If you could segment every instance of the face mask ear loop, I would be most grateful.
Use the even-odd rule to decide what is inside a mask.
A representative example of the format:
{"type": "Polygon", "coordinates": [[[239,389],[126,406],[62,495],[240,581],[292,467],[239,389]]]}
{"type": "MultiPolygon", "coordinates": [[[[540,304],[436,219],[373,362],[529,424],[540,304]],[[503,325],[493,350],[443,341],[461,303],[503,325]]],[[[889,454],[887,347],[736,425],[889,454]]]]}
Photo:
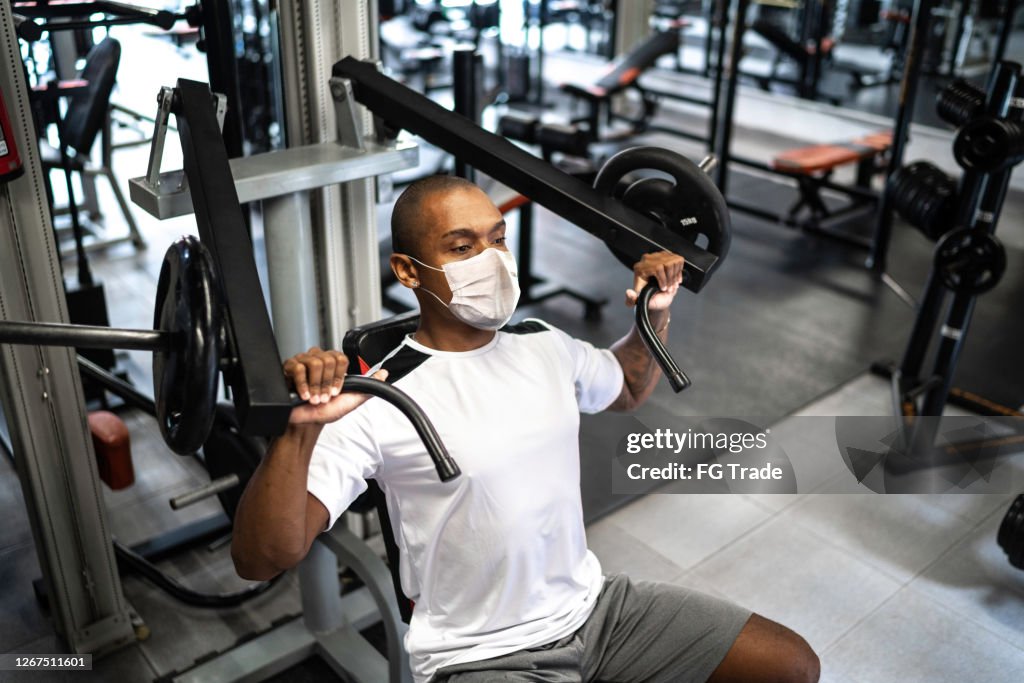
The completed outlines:
{"type": "Polygon", "coordinates": [[[403,255],[415,262],[426,268],[441,272],[445,272],[443,268],[434,267],[424,263],[418,259],[407,254],[398,254],[403,255]]]}
{"type": "Polygon", "coordinates": [[[440,297],[431,291],[426,289],[423,287],[419,287],[417,288],[429,294],[439,301],[440,304],[446,308],[448,308],[448,304],[443,301],[440,297]]]}
{"type": "MultiPolygon", "coordinates": [[[[437,268],[424,263],[418,259],[408,254],[397,254],[399,255],[403,255],[415,262],[426,268],[441,272],[445,272],[443,268],[437,268]]],[[[440,297],[431,291],[421,286],[416,288],[421,290],[431,295],[447,308],[449,306],[440,297]]]]}

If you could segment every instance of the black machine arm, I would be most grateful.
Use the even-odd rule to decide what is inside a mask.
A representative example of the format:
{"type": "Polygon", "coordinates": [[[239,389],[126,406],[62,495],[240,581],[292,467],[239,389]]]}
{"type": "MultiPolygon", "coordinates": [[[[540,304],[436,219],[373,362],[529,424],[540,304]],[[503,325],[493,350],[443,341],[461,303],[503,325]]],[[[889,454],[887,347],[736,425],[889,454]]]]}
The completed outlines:
{"type": "MultiPolygon", "coordinates": [[[[179,78],[172,109],[177,115],[184,160],[200,236],[213,257],[226,300],[225,340],[231,349],[228,355],[231,361],[224,374],[234,393],[244,404],[238,414],[242,427],[257,433],[263,420],[272,425],[273,433],[282,433],[294,403],[280,371],[280,357],[260,285],[252,248],[237,248],[250,243],[231,171],[224,141],[212,106],[212,93],[206,84],[179,78]]],[[[369,393],[393,404],[409,418],[424,442],[443,482],[459,475],[459,470],[424,413],[409,397],[394,387],[368,378],[351,377],[346,379],[345,390],[369,393]]]]}
{"type": "Polygon", "coordinates": [[[25,2],[14,0],[11,7],[19,18],[16,31],[22,40],[35,41],[46,31],[61,31],[144,23],[169,31],[177,21],[187,18],[184,14],[108,0],[99,0],[76,2],[57,2],[37,1],[25,2]]]}
{"type": "MultiPolygon", "coordinates": [[[[448,152],[599,238],[614,251],[636,262],[647,252],[666,250],[682,256],[686,261],[683,286],[698,293],[724,258],[728,243],[727,238],[720,253],[701,248],[678,231],[634,210],[617,198],[604,194],[499,136],[486,130],[379,72],[374,64],[347,57],[333,65],[333,76],[351,80],[356,99],[392,127],[406,129],[448,152]]],[[[697,204],[688,207],[687,227],[705,228],[704,223],[717,223],[711,229],[728,234],[728,209],[716,190],[696,196],[697,204]]]]}

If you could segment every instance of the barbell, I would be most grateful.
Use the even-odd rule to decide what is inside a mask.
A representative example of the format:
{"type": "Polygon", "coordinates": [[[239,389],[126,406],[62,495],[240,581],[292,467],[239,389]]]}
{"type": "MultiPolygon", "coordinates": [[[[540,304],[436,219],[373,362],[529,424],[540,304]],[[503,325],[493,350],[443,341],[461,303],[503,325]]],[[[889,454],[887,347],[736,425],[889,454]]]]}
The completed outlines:
{"type": "MultiPolygon", "coordinates": [[[[159,277],[152,330],[114,328],[40,322],[0,321],[0,343],[92,348],[146,350],[153,352],[153,377],[157,420],[164,440],[173,451],[182,455],[192,454],[206,442],[215,417],[219,372],[231,370],[236,360],[225,323],[226,305],[209,252],[195,237],[183,237],[171,245],[165,255],[159,277]]],[[[398,408],[412,424],[434,463],[441,482],[451,480],[461,473],[432,424],[415,401],[402,391],[384,382],[367,377],[346,376],[342,392],[365,393],[382,399],[398,408]]],[[[291,394],[292,405],[299,405],[304,402],[296,395],[291,394]]]]}

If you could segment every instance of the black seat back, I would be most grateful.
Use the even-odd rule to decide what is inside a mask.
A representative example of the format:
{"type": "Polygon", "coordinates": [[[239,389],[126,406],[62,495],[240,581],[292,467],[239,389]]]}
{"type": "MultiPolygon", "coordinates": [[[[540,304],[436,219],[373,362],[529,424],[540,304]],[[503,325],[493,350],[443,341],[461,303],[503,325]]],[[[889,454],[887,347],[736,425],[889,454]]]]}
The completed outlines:
{"type": "Polygon", "coordinates": [[[399,346],[405,336],[415,331],[419,321],[419,311],[411,311],[382,320],[350,329],[344,337],[342,349],[349,361],[349,373],[365,374],[367,370],[381,361],[393,350],[399,346]]]}
{"type": "Polygon", "coordinates": [[[121,48],[118,40],[108,37],[91,49],[86,58],[86,63],[79,77],[89,83],[84,90],[74,93],[69,99],[63,127],[64,142],[78,154],[88,154],[99,132],[104,124],[113,88],[115,84],[121,53],[121,48]]]}
{"type": "MultiPolygon", "coordinates": [[[[411,311],[393,317],[351,329],[346,334],[343,340],[342,348],[349,360],[349,374],[364,374],[400,345],[405,336],[415,331],[419,321],[419,311],[411,311]]],[[[399,566],[399,550],[393,534],[393,529],[383,492],[375,480],[367,480],[368,488],[354,505],[357,509],[366,507],[365,503],[370,502],[376,507],[401,617],[407,623],[411,620],[413,604],[404,594],[401,588],[399,566]]]]}
{"type": "Polygon", "coordinates": [[[680,44],[679,31],[672,30],[656,32],[636,45],[616,63],[614,68],[594,84],[598,87],[604,89],[609,96],[635,83],[642,73],[653,66],[659,57],[666,54],[672,54],[678,51],[680,44]]]}

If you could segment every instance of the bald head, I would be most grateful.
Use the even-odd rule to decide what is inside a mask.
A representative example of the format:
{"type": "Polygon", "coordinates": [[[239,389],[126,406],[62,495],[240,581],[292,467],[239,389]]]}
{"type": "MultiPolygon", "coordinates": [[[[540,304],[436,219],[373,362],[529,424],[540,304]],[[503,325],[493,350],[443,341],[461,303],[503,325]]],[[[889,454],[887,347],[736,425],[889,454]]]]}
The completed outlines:
{"type": "Polygon", "coordinates": [[[406,254],[420,259],[423,253],[421,242],[427,232],[425,205],[428,199],[440,194],[456,191],[471,191],[482,192],[476,185],[458,176],[434,175],[414,182],[403,191],[395,205],[391,220],[392,251],[397,254],[406,254]]]}

